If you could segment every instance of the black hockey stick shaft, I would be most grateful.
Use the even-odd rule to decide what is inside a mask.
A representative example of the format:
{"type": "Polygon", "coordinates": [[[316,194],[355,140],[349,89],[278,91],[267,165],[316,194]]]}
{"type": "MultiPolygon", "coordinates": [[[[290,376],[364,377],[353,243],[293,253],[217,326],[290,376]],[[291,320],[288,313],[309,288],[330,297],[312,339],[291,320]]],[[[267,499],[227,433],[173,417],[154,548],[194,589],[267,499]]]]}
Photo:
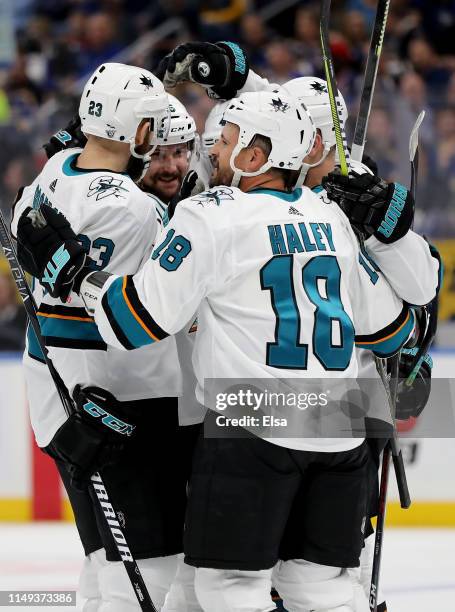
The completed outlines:
{"type": "Polygon", "coordinates": [[[329,38],[329,28],[331,0],[322,0],[321,8],[320,27],[320,32],[322,55],[328,91],[336,141],[336,146],[339,158],[341,171],[342,175],[347,176],[349,172],[350,155],[347,145],[344,123],[341,112],[341,104],[335,76],[329,38]]]}
{"type": "Polygon", "coordinates": [[[380,58],[390,3],[390,0],[379,0],[377,7],[365,72],[358,115],[355,128],[351,153],[353,159],[357,161],[362,161],[363,153],[365,145],[367,129],[370,113],[380,58]]]}
{"type": "Polygon", "coordinates": [[[370,612],[376,612],[377,610],[380,569],[382,556],[383,540],[386,511],[387,494],[390,469],[390,464],[391,450],[389,442],[384,449],[382,457],[382,462],[378,511],[375,535],[375,543],[373,555],[373,562],[369,601],[370,612]]]}
{"type": "MultiPolygon", "coordinates": [[[[29,321],[40,347],[67,416],[71,415],[74,410],[74,406],[67,389],[49,357],[42,335],[37,315],[37,307],[23,270],[19,262],[3,215],[0,210],[0,243],[11,270],[11,272],[23,302],[29,321]]],[[[118,551],[130,580],[142,612],[157,612],[148,592],[145,583],[135,560],[131,553],[120,525],[117,519],[117,515],[111,504],[100,474],[96,472],[90,479],[118,551]]]]}

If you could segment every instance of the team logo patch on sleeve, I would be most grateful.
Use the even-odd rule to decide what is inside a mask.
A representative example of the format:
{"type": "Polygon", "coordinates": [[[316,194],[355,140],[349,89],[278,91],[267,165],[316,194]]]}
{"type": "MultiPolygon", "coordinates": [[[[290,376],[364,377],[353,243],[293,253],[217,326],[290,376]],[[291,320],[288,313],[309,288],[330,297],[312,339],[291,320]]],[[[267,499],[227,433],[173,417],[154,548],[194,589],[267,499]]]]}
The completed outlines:
{"type": "Polygon", "coordinates": [[[215,190],[211,190],[201,193],[196,196],[191,198],[191,200],[202,206],[210,204],[214,204],[220,207],[221,201],[228,200],[234,200],[233,194],[233,190],[229,188],[225,187],[223,188],[219,188],[215,190]]]}
{"type": "Polygon", "coordinates": [[[128,192],[128,189],[123,186],[124,180],[115,178],[113,176],[108,175],[104,176],[98,177],[90,183],[87,197],[97,196],[94,199],[99,200],[112,196],[119,198],[123,198],[127,197],[121,192],[128,192]]]}

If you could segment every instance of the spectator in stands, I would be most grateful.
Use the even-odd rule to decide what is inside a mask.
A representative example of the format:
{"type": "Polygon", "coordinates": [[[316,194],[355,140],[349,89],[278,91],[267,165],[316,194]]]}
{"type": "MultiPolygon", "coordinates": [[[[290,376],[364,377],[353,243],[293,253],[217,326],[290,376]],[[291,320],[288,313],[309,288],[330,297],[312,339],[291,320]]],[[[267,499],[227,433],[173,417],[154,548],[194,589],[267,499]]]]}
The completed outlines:
{"type": "Polygon", "coordinates": [[[424,80],[429,92],[429,97],[430,103],[437,105],[445,94],[445,91],[450,75],[449,69],[445,67],[444,63],[431,46],[424,38],[416,38],[410,41],[408,48],[409,59],[414,69],[424,80]]]}
{"type": "Polygon", "coordinates": [[[0,271],[0,351],[21,351],[24,347],[26,320],[26,315],[23,307],[19,305],[15,285],[13,280],[8,272],[0,271]]]}
{"type": "Polygon", "coordinates": [[[263,70],[266,64],[265,50],[270,39],[270,35],[263,20],[259,14],[249,13],[242,18],[241,23],[241,43],[247,54],[252,68],[257,71],[263,70]]]}
{"type": "Polygon", "coordinates": [[[112,59],[122,48],[119,32],[113,17],[107,13],[100,12],[87,17],[85,34],[84,47],[78,58],[78,71],[80,78],[94,71],[99,65],[112,59]]]}
{"type": "Polygon", "coordinates": [[[203,39],[215,42],[219,40],[238,38],[240,20],[247,10],[247,0],[203,0],[199,3],[199,25],[200,33],[203,39]]]}
{"type": "Polygon", "coordinates": [[[266,56],[267,64],[265,71],[270,82],[282,84],[291,79],[299,77],[304,75],[299,71],[296,59],[291,50],[290,46],[286,41],[277,39],[269,44],[266,50],[266,56]]]}
{"type": "Polygon", "coordinates": [[[306,6],[298,9],[296,13],[295,26],[295,41],[293,45],[293,49],[299,59],[299,68],[304,74],[308,76],[320,74],[322,69],[322,62],[320,46],[319,19],[319,7],[306,6]]]}
{"type": "Polygon", "coordinates": [[[366,26],[364,17],[362,13],[357,11],[350,11],[344,14],[342,31],[350,48],[353,58],[361,62],[368,51],[368,45],[369,37],[366,26]]]}

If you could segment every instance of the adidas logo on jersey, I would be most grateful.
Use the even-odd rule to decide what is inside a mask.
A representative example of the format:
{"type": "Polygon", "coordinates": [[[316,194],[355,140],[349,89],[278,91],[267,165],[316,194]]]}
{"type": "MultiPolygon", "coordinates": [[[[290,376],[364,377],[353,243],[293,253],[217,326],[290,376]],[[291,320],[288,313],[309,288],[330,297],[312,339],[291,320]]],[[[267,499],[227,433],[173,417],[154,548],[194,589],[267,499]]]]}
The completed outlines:
{"type": "Polygon", "coordinates": [[[54,194],[55,190],[57,182],[58,179],[55,179],[50,183],[49,188],[54,194]]]}
{"type": "Polygon", "coordinates": [[[292,206],[291,205],[288,211],[289,214],[295,214],[293,215],[303,216],[303,214],[297,210],[297,209],[292,206]]]}

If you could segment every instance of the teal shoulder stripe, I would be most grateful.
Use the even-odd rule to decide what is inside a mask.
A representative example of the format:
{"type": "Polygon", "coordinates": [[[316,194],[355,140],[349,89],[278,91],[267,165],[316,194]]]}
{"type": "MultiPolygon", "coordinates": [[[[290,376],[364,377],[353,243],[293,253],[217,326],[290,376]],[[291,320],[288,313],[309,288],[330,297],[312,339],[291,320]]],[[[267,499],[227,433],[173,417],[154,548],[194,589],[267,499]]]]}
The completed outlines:
{"type": "Polygon", "coordinates": [[[311,189],[313,192],[317,194],[323,191],[323,189],[322,185],[317,185],[311,189]]]}
{"type": "Polygon", "coordinates": [[[392,355],[399,351],[410,335],[415,325],[415,315],[413,310],[410,310],[410,315],[408,320],[398,332],[383,341],[372,344],[361,344],[359,348],[372,350],[378,357],[384,358],[392,355]]]}
{"type": "Polygon", "coordinates": [[[119,277],[111,284],[106,294],[109,307],[115,320],[133,347],[138,348],[142,346],[154,343],[154,340],[145,331],[133,315],[124,298],[122,289],[123,277],[119,277]]]}
{"type": "Polygon", "coordinates": [[[285,201],[290,202],[294,202],[301,198],[302,192],[302,188],[299,187],[290,193],[272,189],[255,189],[247,193],[252,194],[262,194],[275,196],[285,201]]]}
{"type": "Polygon", "coordinates": [[[45,317],[38,314],[38,317],[43,336],[49,337],[54,337],[79,340],[87,340],[91,341],[104,342],[94,321],[78,321],[48,317],[45,317]]]}
{"type": "Polygon", "coordinates": [[[32,328],[28,325],[27,334],[27,338],[28,352],[30,356],[41,361],[45,362],[44,356],[35,334],[32,328]]]}

